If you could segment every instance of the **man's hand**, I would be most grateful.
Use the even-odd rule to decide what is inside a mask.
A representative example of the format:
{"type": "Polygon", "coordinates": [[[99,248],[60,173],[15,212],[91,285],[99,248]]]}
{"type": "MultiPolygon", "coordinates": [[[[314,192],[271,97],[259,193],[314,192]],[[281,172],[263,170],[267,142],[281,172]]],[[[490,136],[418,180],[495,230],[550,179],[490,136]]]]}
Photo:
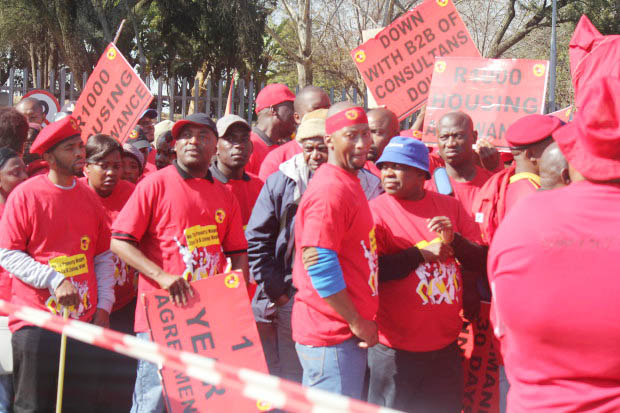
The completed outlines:
{"type": "Polygon", "coordinates": [[[79,294],[77,289],[69,279],[65,278],[58,286],[54,291],[57,301],[61,306],[70,307],[77,307],[80,303],[80,299],[79,294]]]}
{"type": "Polygon", "coordinates": [[[428,245],[427,247],[420,249],[420,251],[425,261],[429,263],[431,262],[444,261],[453,256],[454,255],[453,250],[451,246],[442,242],[436,242],[428,245]]]}
{"type": "Polygon", "coordinates": [[[92,320],[92,324],[105,328],[109,328],[110,323],[109,322],[109,313],[101,308],[97,308],[95,312],[92,320]]]}
{"type": "Polygon", "coordinates": [[[284,294],[283,294],[276,300],[275,304],[279,307],[281,307],[285,305],[289,302],[290,298],[288,295],[284,294]]]}
{"type": "Polygon", "coordinates": [[[443,216],[437,216],[428,220],[427,226],[429,230],[438,234],[444,243],[451,244],[454,239],[454,232],[451,220],[447,217],[443,216]]]}
{"type": "Polygon", "coordinates": [[[349,326],[353,334],[361,340],[358,347],[364,348],[368,348],[373,346],[378,343],[378,335],[376,323],[373,321],[365,319],[359,315],[349,326]]]}
{"type": "Polygon", "coordinates": [[[490,171],[494,171],[499,167],[500,163],[500,156],[499,152],[495,147],[495,146],[486,140],[482,139],[477,142],[478,149],[477,152],[480,159],[481,165],[486,169],[490,171]]]}
{"type": "Polygon", "coordinates": [[[176,305],[185,305],[189,299],[189,298],[194,296],[194,293],[189,282],[181,276],[170,274],[163,272],[158,275],[156,280],[159,284],[160,288],[167,290],[169,292],[172,299],[176,305]]]}

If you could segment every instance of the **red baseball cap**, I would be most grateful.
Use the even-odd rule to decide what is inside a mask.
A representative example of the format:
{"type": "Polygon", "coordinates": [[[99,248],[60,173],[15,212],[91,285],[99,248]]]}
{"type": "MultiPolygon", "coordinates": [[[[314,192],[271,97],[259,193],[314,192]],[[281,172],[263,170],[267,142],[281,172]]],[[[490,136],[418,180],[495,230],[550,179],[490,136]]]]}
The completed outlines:
{"type": "Polygon", "coordinates": [[[548,115],[532,114],[521,118],[509,126],[506,132],[506,140],[510,146],[514,148],[533,144],[551,136],[553,132],[564,124],[560,119],[554,116],[548,115]]]}
{"type": "Polygon", "coordinates": [[[582,104],[573,121],[553,133],[553,137],[570,164],[588,179],[599,181],[606,181],[620,178],[620,97],[618,93],[620,89],[620,78],[604,77],[593,80],[582,89],[582,104]]]}
{"type": "Polygon", "coordinates": [[[30,149],[30,153],[33,153],[41,155],[58,143],[66,139],[76,136],[80,136],[81,132],[76,120],[71,116],[66,116],[66,117],[52,123],[45,127],[37,136],[30,149]]]}
{"type": "Polygon", "coordinates": [[[269,107],[277,105],[281,103],[289,101],[293,102],[295,100],[295,96],[286,85],[277,83],[266,85],[259,93],[256,98],[256,106],[255,111],[257,114],[262,110],[269,107]]]}

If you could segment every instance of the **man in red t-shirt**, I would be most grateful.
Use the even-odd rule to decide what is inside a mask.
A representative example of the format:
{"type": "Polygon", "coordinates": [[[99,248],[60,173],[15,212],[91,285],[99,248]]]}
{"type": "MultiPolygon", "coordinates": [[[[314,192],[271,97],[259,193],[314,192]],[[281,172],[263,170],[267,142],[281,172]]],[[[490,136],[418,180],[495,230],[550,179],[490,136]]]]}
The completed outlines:
{"type": "Polygon", "coordinates": [[[250,137],[253,144],[253,151],[249,161],[246,167],[246,171],[258,175],[263,161],[268,154],[283,143],[288,141],[295,130],[297,125],[294,118],[294,111],[293,104],[295,96],[286,85],[276,83],[268,85],[259,92],[256,98],[256,106],[255,111],[257,115],[257,119],[256,126],[252,128],[250,137]]]}
{"type": "Polygon", "coordinates": [[[248,222],[254,205],[264,183],[255,175],[244,171],[252,150],[252,143],[250,139],[250,126],[244,119],[237,115],[231,114],[221,118],[216,122],[219,138],[217,142],[217,155],[210,168],[212,176],[233,192],[239,203],[241,210],[242,222],[244,229],[248,222]]]}
{"type": "Polygon", "coordinates": [[[350,102],[340,102],[330,108],[327,115],[325,143],[328,149],[328,162],[318,168],[301,199],[295,222],[295,260],[293,268],[293,283],[298,290],[293,307],[292,324],[293,336],[303,371],[302,384],[358,398],[362,398],[367,352],[367,348],[377,343],[377,330],[374,322],[377,306],[377,267],[376,244],[371,212],[356,173],[366,162],[372,140],[364,110],[350,102]]]}
{"type": "MultiPolygon", "coordinates": [[[[297,126],[299,126],[305,114],[320,109],[328,109],[331,104],[329,97],[325,91],[319,87],[310,85],[303,88],[297,95],[294,102],[294,118],[297,126]]],[[[278,171],[280,164],[286,161],[302,151],[300,143],[296,139],[291,139],[290,141],[283,144],[269,153],[265,158],[261,165],[258,175],[261,180],[265,181],[274,172],[278,171]]]]}
{"type": "Polygon", "coordinates": [[[479,238],[479,230],[460,202],[451,197],[424,190],[424,183],[429,177],[428,151],[422,142],[406,137],[394,137],[386,147],[377,164],[381,170],[383,187],[387,192],[369,203],[375,221],[375,233],[379,258],[380,302],[376,320],[379,332],[379,344],[369,350],[370,385],[368,401],[404,411],[459,411],[462,403],[463,379],[461,355],[456,341],[462,327],[461,317],[463,281],[461,265],[477,271],[484,269],[485,257],[483,248],[466,240],[479,238]]]}
{"type": "MultiPolygon", "coordinates": [[[[233,270],[242,270],[247,281],[248,266],[247,255],[247,244],[243,232],[239,205],[234,195],[218,181],[214,180],[208,168],[210,161],[216,150],[217,130],[212,120],[205,114],[197,113],[176,122],[172,130],[177,158],[173,164],[149,175],[140,182],[112,225],[112,250],[126,263],[139,271],[138,295],[160,288],[167,289],[176,305],[184,305],[193,294],[190,282],[218,274],[225,270],[227,256],[231,261],[233,270]]],[[[132,412],[165,412],[162,389],[156,365],[139,360],[133,400],[132,412]]],[[[150,340],[144,305],[140,300],[136,309],[135,329],[139,338],[150,340]]]]}
{"type": "Polygon", "coordinates": [[[375,108],[367,111],[368,122],[373,142],[371,146],[365,168],[371,172],[376,176],[380,178],[381,174],[375,163],[381,156],[385,147],[394,136],[398,135],[400,128],[397,116],[390,110],[386,108],[375,108]]]}
{"type": "MultiPolygon", "coordinates": [[[[31,147],[31,152],[40,154],[49,165],[50,173],[32,178],[17,187],[8,199],[0,225],[4,228],[0,234],[0,264],[13,275],[11,302],[58,314],[68,310],[70,317],[108,328],[110,312],[114,303],[113,259],[109,249],[110,237],[101,203],[87,187],[75,179],[84,166],[84,147],[76,120],[69,116],[47,126],[37,137],[31,147]]],[[[54,379],[58,375],[59,335],[11,316],[8,323],[12,333],[15,393],[14,408],[15,412],[32,411],[53,411],[56,397],[56,385],[54,379]]],[[[100,355],[99,350],[69,338],[68,343],[63,406],[72,411],[81,411],[95,400],[97,387],[95,361],[100,355]]]]}
{"type": "MultiPolygon", "coordinates": [[[[473,218],[472,207],[473,201],[480,188],[493,173],[477,165],[475,161],[475,153],[473,147],[477,139],[477,133],[474,129],[472,120],[468,115],[462,112],[452,112],[444,115],[438,122],[437,130],[438,153],[444,162],[447,175],[448,175],[453,196],[460,202],[469,215],[473,218]]],[[[426,181],[425,189],[438,192],[436,179],[426,181]]]]}
{"type": "Polygon", "coordinates": [[[506,217],[495,234],[489,250],[489,278],[494,294],[494,332],[500,338],[502,353],[511,387],[508,396],[508,412],[620,412],[620,303],[619,262],[617,258],[620,254],[618,205],[620,200],[620,79],[603,78],[592,81],[582,93],[583,102],[573,122],[555,131],[553,137],[568,160],[572,183],[566,187],[549,191],[539,191],[516,205],[506,217]]]}

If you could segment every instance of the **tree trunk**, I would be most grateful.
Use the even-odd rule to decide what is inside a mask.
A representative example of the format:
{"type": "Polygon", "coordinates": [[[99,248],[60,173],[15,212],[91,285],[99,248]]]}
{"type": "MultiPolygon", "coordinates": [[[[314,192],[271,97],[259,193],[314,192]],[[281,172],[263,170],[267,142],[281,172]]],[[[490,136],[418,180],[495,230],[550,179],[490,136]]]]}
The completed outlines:
{"type": "MultiPolygon", "coordinates": [[[[31,42],[29,45],[29,51],[31,67],[31,72],[33,88],[36,88],[36,59],[34,46],[31,42]]],[[[24,79],[24,83],[27,84],[28,79],[24,79]]]]}
{"type": "Polygon", "coordinates": [[[311,84],[312,86],[313,78],[312,60],[308,59],[303,63],[296,63],[298,76],[298,84],[300,89],[311,84]]]}

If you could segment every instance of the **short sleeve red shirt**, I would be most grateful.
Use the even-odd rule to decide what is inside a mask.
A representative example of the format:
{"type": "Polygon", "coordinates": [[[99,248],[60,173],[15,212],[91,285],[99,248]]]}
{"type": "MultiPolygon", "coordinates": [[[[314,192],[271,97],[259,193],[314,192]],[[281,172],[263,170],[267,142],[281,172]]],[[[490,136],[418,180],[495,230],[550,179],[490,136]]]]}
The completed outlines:
{"type": "MultiPolygon", "coordinates": [[[[473,180],[466,182],[458,182],[450,177],[450,182],[453,188],[454,196],[463,206],[469,215],[473,218],[473,202],[480,189],[484,184],[492,175],[493,173],[476,165],[476,174],[473,180]]],[[[431,191],[436,192],[436,187],[433,178],[425,182],[425,189],[431,191]]]]}
{"type": "MultiPolygon", "coordinates": [[[[145,177],[138,185],[112,225],[113,238],[138,242],[140,250],[152,261],[168,273],[182,275],[190,281],[197,280],[221,273],[225,268],[226,262],[225,255],[246,252],[247,246],[242,227],[239,205],[233,194],[209,174],[207,178],[193,178],[181,170],[176,163],[145,177]]],[[[144,308],[139,299],[136,311],[135,332],[149,331],[144,308]]],[[[160,288],[156,283],[140,273],[138,287],[138,295],[160,288]]]]}
{"type": "MultiPolygon", "coordinates": [[[[413,352],[431,351],[441,349],[456,340],[462,327],[462,320],[459,314],[462,308],[462,281],[460,269],[455,260],[451,259],[444,262],[422,264],[404,279],[384,282],[380,284],[379,309],[377,316],[380,343],[390,347],[413,352]]],[[[437,235],[427,229],[427,219],[437,216],[446,216],[450,218],[456,231],[468,239],[480,238],[478,227],[456,199],[426,190],[426,196],[420,201],[411,201],[399,199],[385,193],[369,203],[375,222],[375,230],[378,256],[392,254],[413,246],[423,248],[431,243],[440,241],[437,235]]]]}
{"type": "MultiPolygon", "coordinates": [[[[94,256],[109,250],[110,232],[105,223],[105,215],[101,203],[89,188],[77,181],[72,189],[62,189],[54,185],[45,174],[30,179],[16,187],[9,197],[0,224],[4,230],[0,234],[0,248],[24,251],[37,261],[50,266],[70,279],[80,294],[80,305],[70,311],[70,317],[89,322],[97,308],[97,285],[94,264],[94,256]]],[[[13,277],[11,302],[60,314],[56,299],[47,288],[39,289],[25,283],[17,277],[13,277]]],[[[12,332],[31,324],[10,316],[8,324],[12,332]]]]}
{"type": "Polygon", "coordinates": [[[279,169],[280,164],[291,158],[295,155],[302,152],[302,149],[299,143],[294,139],[286,143],[269,152],[261,164],[258,176],[262,181],[266,181],[268,177],[279,169]]]}
{"type": "Polygon", "coordinates": [[[342,269],[347,292],[360,315],[369,320],[374,319],[378,305],[377,288],[378,265],[372,216],[365,196],[357,176],[331,164],[323,164],[314,175],[303,196],[296,216],[295,229],[296,254],[293,270],[293,282],[298,290],[295,299],[292,317],[293,339],[298,343],[315,346],[327,346],[341,343],[353,336],[347,322],[331,308],[327,302],[318,295],[303,264],[301,251],[305,247],[320,247],[336,251],[342,269]]]}
{"type": "Polygon", "coordinates": [[[263,185],[263,181],[259,179],[256,175],[246,172],[241,179],[227,179],[217,168],[214,164],[211,168],[212,176],[219,181],[234,194],[239,203],[243,227],[244,231],[248,222],[255,204],[263,185]]]}
{"type": "Polygon", "coordinates": [[[246,171],[259,176],[261,165],[268,154],[272,151],[278,148],[279,146],[275,144],[269,145],[253,130],[250,135],[250,138],[253,144],[253,151],[251,155],[248,163],[246,166],[246,171]]]}
{"type": "Polygon", "coordinates": [[[506,191],[506,214],[510,211],[512,207],[525,197],[537,191],[540,187],[540,180],[539,176],[531,173],[527,173],[518,173],[511,176],[508,187],[506,191]]]}
{"type": "Polygon", "coordinates": [[[584,181],[574,183],[564,188],[536,193],[528,197],[527,202],[519,202],[504,219],[495,234],[489,250],[488,273],[494,296],[494,330],[500,339],[502,353],[511,387],[508,396],[508,410],[516,412],[542,412],[561,411],[620,412],[620,307],[620,283],[617,278],[620,273],[620,248],[619,227],[620,185],[604,185],[584,181]]]}
{"type": "MultiPolygon", "coordinates": [[[[135,270],[126,264],[114,253],[113,258],[115,266],[115,302],[112,311],[116,311],[122,308],[135,298],[137,291],[137,274],[135,270]]],[[[129,198],[135,188],[133,183],[121,179],[116,186],[111,194],[106,197],[99,197],[104,209],[106,217],[106,225],[110,228],[115,219],[129,198]]],[[[88,179],[85,177],[80,179],[84,184],[88,186],[88,179]]]]}

